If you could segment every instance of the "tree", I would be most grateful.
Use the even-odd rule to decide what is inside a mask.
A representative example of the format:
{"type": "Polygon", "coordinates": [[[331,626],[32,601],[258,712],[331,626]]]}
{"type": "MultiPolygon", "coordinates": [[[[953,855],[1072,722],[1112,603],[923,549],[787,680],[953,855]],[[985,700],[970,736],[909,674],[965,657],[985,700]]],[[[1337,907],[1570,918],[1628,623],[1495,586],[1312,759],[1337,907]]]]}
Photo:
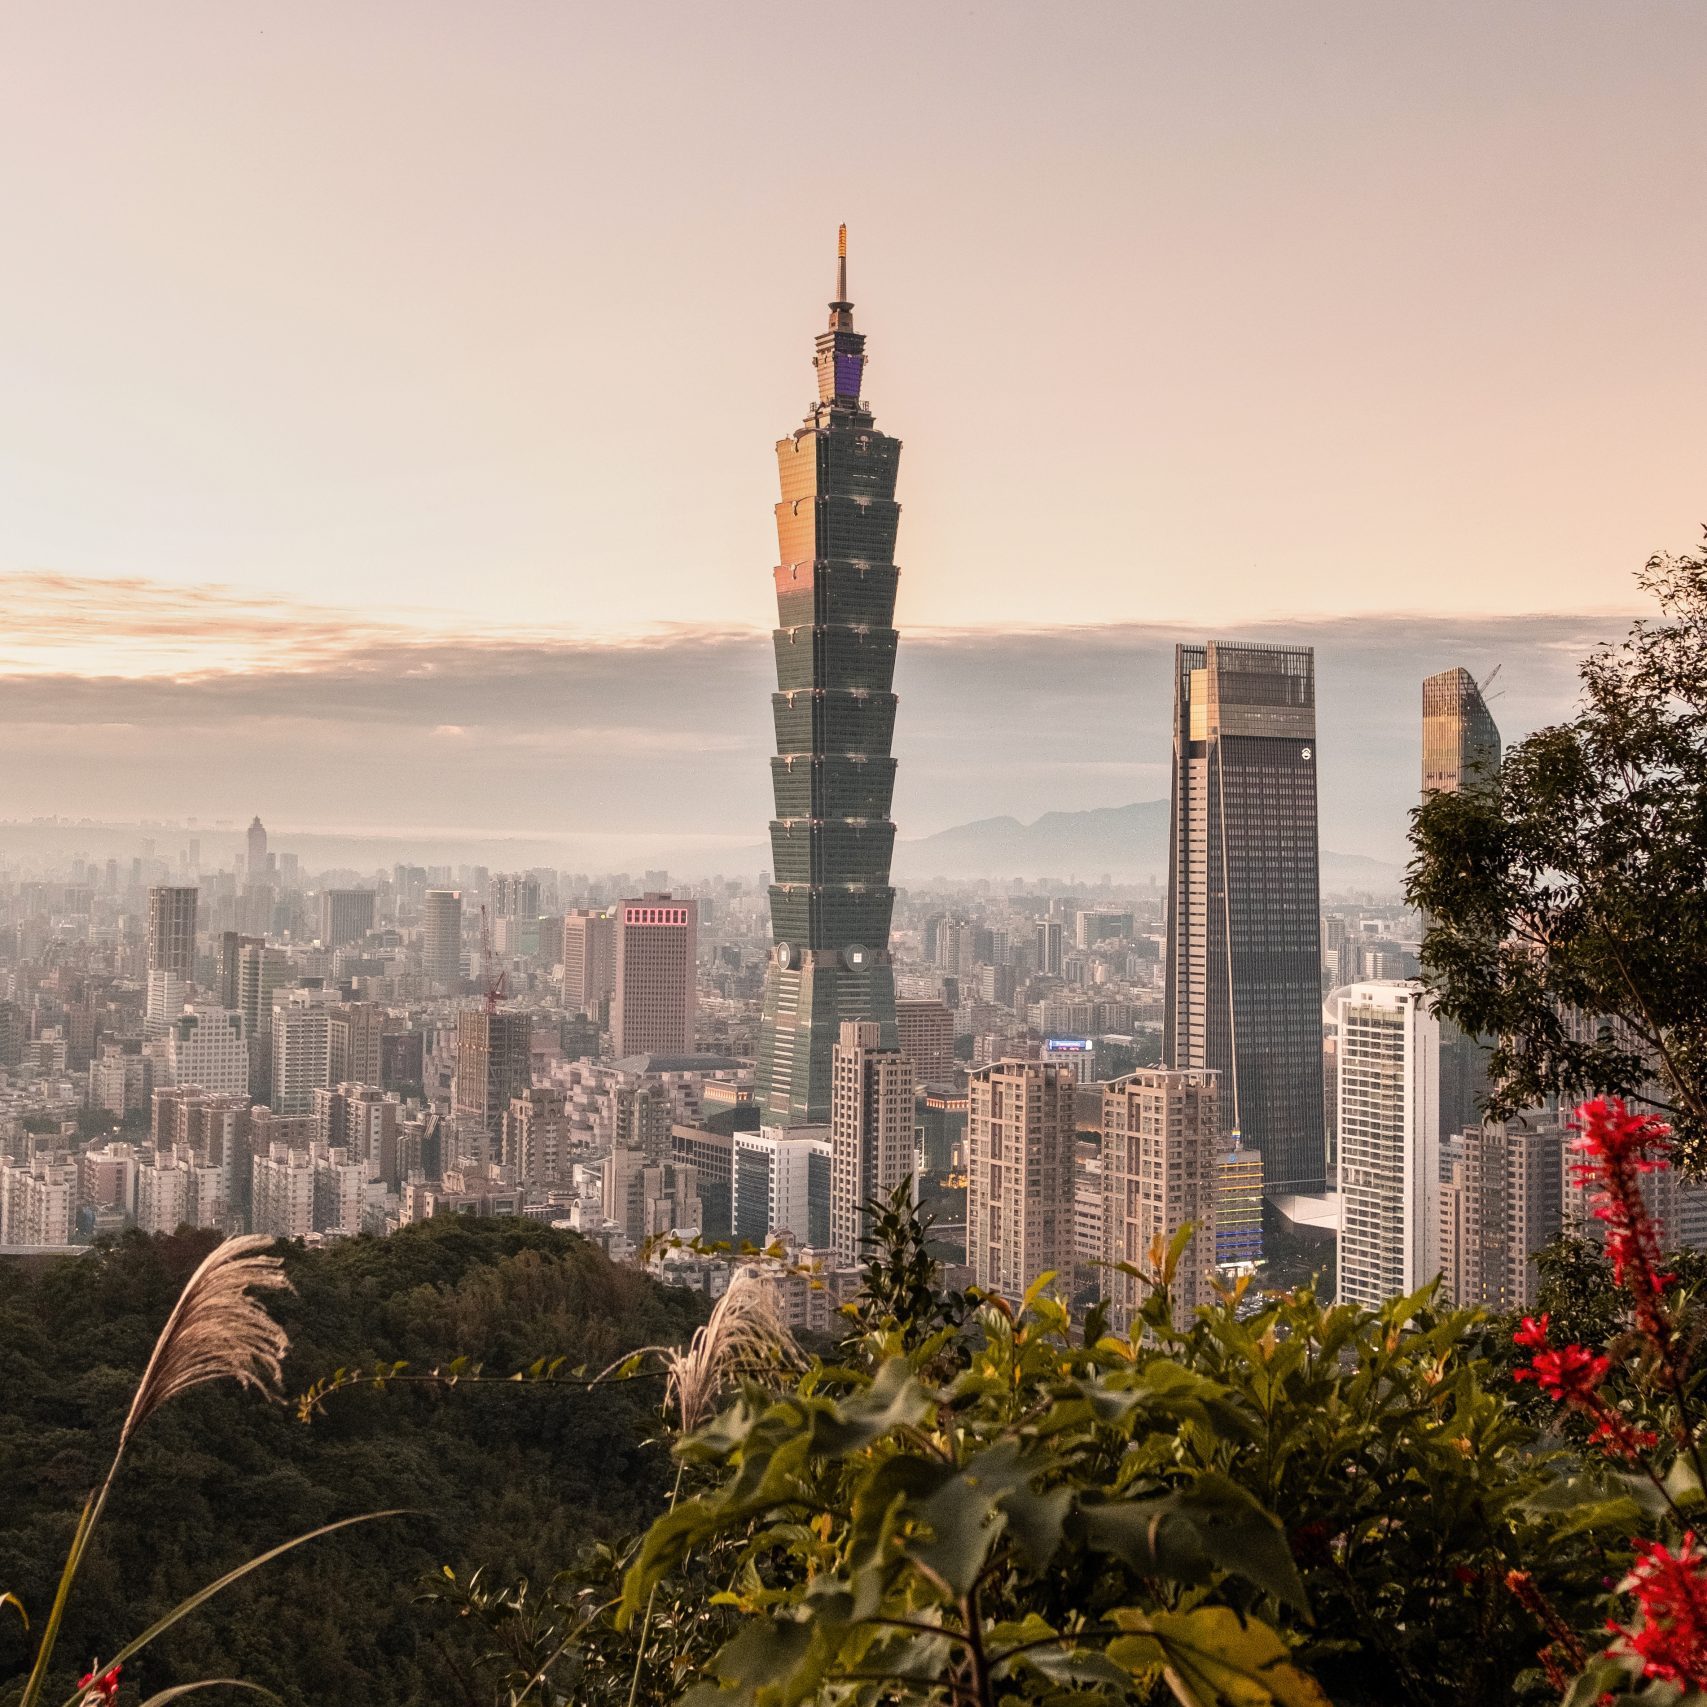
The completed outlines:
{"type": "Polygon", "coordinates": [[[1549,1098],[1612,1092],[1665,1115],[1676,1131],[1681,1159],[1697,1171],[1707,1164],[1707,557],[1652,558],[1637,580],[1658,601],[1664,621],[1637,621],[1625,642],[1600,648],[1581,665],[1582,705],[1576,716],[1513,745],[1489,789],[1430,795],[1415,812],[1407,897],[1430,921],[1422,946],[1423,970],[1443,1013],[1471,1035],[1491,1037],[1489,1114],[1506,1118],[1549,1098]]]}

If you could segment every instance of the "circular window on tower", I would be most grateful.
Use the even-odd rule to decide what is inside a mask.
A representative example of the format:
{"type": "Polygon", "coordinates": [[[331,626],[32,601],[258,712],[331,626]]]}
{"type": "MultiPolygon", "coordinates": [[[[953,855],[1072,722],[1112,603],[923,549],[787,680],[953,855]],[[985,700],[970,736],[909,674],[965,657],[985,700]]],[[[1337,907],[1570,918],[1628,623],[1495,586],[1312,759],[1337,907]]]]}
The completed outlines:
{"type": "Polygon", "coordinates": [[[777,943],[775,951],[777,962],[782,969],[787,970],[794,967],[798,957],[793,945],[785,941],[777,943]]]}
{"type": "Polygon", "coordinates": [[[869,951],[861,944],[850,944],[843,951],[844,962],[850,970],[863,970],[869,963],[869,951]]]}

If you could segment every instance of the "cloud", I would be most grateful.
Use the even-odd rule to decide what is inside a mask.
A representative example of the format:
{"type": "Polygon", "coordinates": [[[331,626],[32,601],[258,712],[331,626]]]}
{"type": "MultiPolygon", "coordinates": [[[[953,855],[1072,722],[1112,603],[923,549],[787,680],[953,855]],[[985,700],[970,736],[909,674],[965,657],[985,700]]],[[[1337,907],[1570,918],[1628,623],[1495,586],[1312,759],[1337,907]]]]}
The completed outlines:
{"type": "MultiPolygon", "coordinates": [[[[11,820],[49,813],[120,821],[193,815],[306,826],[439,826],[612,845],[625,837],[761,845],[769,812],[771,652],[766,634],[674,630],[610,641],[563,635],[445,632],[232,594],[42,576],[9,578],[16,616],[0,667],[0,810],[11,820]],[[151,646],[173,657],[140,667],[151,646]],[[106,668],[72,667],[87,653],[106,668]]],[[[1166,792],[1173,643],[1205,634],[1136,624],[1026,631],[930,631],[902,636],[896,816],[904,837],[987,816],[1121,804],[1166,792]]],[[[1565,615],[1483,619],[1398,615],[1252,625],[1235,637],[1316,646],[1324,840],[1339,851],[1397,859],[1417,785],[1421,677],[1458,663],[1484,678],[1500,666],[1492,709],[1509,739],[1569,713],[1577,657],[1627,628],[1626,617],[1565,615]]]]}

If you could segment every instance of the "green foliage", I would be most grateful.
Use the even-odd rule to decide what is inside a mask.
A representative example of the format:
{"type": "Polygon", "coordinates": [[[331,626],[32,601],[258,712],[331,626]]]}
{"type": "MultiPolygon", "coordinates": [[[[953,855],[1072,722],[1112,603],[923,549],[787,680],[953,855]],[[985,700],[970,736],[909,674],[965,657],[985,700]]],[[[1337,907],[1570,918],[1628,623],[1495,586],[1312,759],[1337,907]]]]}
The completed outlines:
{"type": "Polygon", "coordinates": [[[911,1350],[943,1328],[957,1326],[965,1317],[968,1303],[963,1296],[940,1291],[941,1264],[930,1252],[934,1216],[914,1205],[912,1177],[897,1183],[886,1199],[867,1204],[868,1224],[861,1241],[866,1260],[859,1294],[849,1313],[863,1334],[892,1330],[899,1333],[904,1349],[911,1350]]]}
{"type": "MultiPolygon", "coordinates": [[[[288,1411],[224,1389],[200,1389],[159,1412],[134,1443],[67,1617],[59,1652],[69,1679],[213,1578],[298,1531],[381,1506],[421,1513],[344,1532],[235,1585],[127,1666],[124,1681],[150,1691],[189,1677],[244,1675],[290,1703],[468,1701],[474,1656],[458,1629],[430,1636],[432,1619],[415,1604],[422,1579],[448,1562],[543,1578],[589,1542],[630,1532],[662,1507],[671,1470],[655,1439],[657,1381],[608,1388],[427,1385],[345,1393],[309,1428],[288,1411]]],[[[424,1369],[477,1355],[510,1369],[558,1356],[598,1368],[642,1343],[686,1338],[701,1315],[700,1301],[613,1266],[583,1240],[529,1224],[456,1218],[316,1252],[286,1251],[294,1292],[274,1306],[293,1336],[286,1390],[298,1392],[341,1366],[405,1360],[424,1369]]],[[[180,1287],[213,1241],[188,1233],[154,1240],[131,1234],[96,1255],[31,1272],[0,1265],[0,1579],[35,1616],[45,1610],[82,1501],[103,1471],[137,1375],[180,1287]]],[[[30,1638],[10,1614],[0,1619],[0,1681],[24,1671],[30,1638]]]]}
{"type": "Polygon", "coordinates": [[[1582,1619],[1605,1563],[1595,1539],[1561,1537],[1561,1520],[1536,1502],[1558,1472],[1493,1380],[1473,1313],[1437,1313],[1427,1292],[1372,1313],[1322,1306],[1305,1290],[1251,1307],[1237,1292],[1177,1333],[1162,1286],[1129,1336],[1074,1337],[1064,1308],[1037,1288],[1020,1309],[987,1298],[949,1357],[950,1326],[924,1338],[892,1325],[851,1348],[849,1367],[816,1366],[782,1397],[749,1394],[677,1450],[708,1486],[654,1524],[626,1575],[620,1619],[632,1624],[650,1593],[721,1556],[722,1596],[741,1624],[684,1699],[695,1707],[791,1707],[833,1689],[846,1701],[1152,1700],[1163,1690],[1184,1701],[1505,1704],[1536,1688],[1535,1655],[1547,1636],[1503,1584],[1508,1570],[1529,1571],[1555,1605],[1582,1619]]]}
{"type": "Polygon", "coordinates": [[[1550,1098],[1614,1092],[1638,1103],[1652,1096],[1656,1071],[1664,1092],[1656,1104],[1672,1121],[1691,1166],[1707,1164],[1707,751],[1707,558],[1654,558],[1640,578],[1669,621],[1636,624],[1625,643],[1599,651],[1582,665],[1583,707],[1571,721],[1540,731],[1509,749],[1494,787],[1431,795],[1415,813],[1408,897],[1430,919],[1421,957],[1442,1011],[1470,1034],[1492,1037],[1490,1113],[1511,1117],[1550,1098]]]}
{"type": "Polygon", "coordinates": [[[1197,1419],[1208,1425],[1218,1396],[1170,1363],[1105,1369],[1103,1353],[1074,1344],[1064,1306],[1038,1292],[1018,1315],[992,1303],[980,1313],[981,1344],[969,1365],[944,1386],[923,1377],[934,1347],[927,1339],[908,1356],[900,1332],[885,1335],[875,1373],[817,1368],[780,1399],[749,1394],[678,1448],[685,1460],[722,1472],[717,1484],[655,1523],[624,1582],[622,1618],[629,1621],[684,1559],[708,1545],[740,1539],[740,1565],[724,1594],[746,1617],[683,1701],[794,1707],[831,1688],[848,1701],[927,1699],[943,1693],[969,1703],[1050,1698],[1067,1687],[1118,1700],[1165,1680],[1182,1702],[1325,1703],[1262,1614],[1304,1609],[1304,1589],[1276,1522],[1229,1478],[1204,1474],[1181,1485],[1126,1471],[1144,1446],[1197,1419]]]}

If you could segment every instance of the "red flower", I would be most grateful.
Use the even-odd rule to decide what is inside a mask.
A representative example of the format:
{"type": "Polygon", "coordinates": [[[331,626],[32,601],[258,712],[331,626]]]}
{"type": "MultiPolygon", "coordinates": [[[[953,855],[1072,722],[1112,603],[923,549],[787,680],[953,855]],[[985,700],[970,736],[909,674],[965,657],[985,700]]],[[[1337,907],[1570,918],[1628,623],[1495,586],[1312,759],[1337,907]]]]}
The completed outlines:
{"type": "Polygon", "coordinates": [[[1520,1328],[1513,1335],[1513,1343],[1524,1348],[1543,1349],[1547,1346],[1550,1314],[1544,1312],[1539,1319],[1525,1315],[1520,1328]]]}
{"type": "Polygon", "coordinates": [[[1642,1659],[1645,1677],[1672,1681],[1689,1689],[1707,1689],[1707,1580],[1703,1574],[1704,1559],[1695,1549],[1693,1532],[1686,1532],[1675,1556],[1660,1542],[1635,1541],[1638,1558],[1621,1588],[1635,1597],[1642,1619],[1635,1629],[1609,1623],[1609,1627],[1623,1638],[1624,1645],[1642,1659]]]}
{"type": "Polygon", "coordinates": [[[1602,1447],[1609,1457],[1617,1457],[1629,1462],[1635,1462],[1658,1445],[1658,1435],[1652,1431],[1634,1428],[1609,1409],[1601,1410],[1602,1419],[1589,1437],[1589,1445],[1602,1447]]]}
{"type": "Polygon", "coordinates": [[[115,1665],[100,1673],[97,1662],[96,1669],[80,1678],[77,1688],[84,1693],[84,1702],[92,1701],[108,1707],[117,1700],[119,1686],[119,1676],[123,1665],[115,1665]]]}
{"type": "Polygon", "coordinates": [[[1550,1349],[1537,1352],[1530,1366],[1515,1371],[1516,1380],[1533,1380],[1557,1402],[1562,1401],[1587,1406],[1593,1405],[1596,1390],[1604,1380],[1610,1368],[1610,1360],[1580,1345],[1570,1344],[1556,1350],[1550,1349]]]}
{"type": "Polygon", "coordinates": [[[1607,1225],[1606,1248],[1618,1284],[1627,1285],[1627,1275],[1660,1291],[1676,1277],[1658,1273],[1658,1231],[1650,1217],[1640,1189],[1640,1175],[1670,1167],[1671,1130],[1654,1116],[1630,1114],[1619,1098],[1587,1102],[1578,1109],[1580,1135],[1573,1147],[1583,1160],[1574,1167],[1576,1182],[1598,1196],[1593,1215],[1607,1225]]]}

